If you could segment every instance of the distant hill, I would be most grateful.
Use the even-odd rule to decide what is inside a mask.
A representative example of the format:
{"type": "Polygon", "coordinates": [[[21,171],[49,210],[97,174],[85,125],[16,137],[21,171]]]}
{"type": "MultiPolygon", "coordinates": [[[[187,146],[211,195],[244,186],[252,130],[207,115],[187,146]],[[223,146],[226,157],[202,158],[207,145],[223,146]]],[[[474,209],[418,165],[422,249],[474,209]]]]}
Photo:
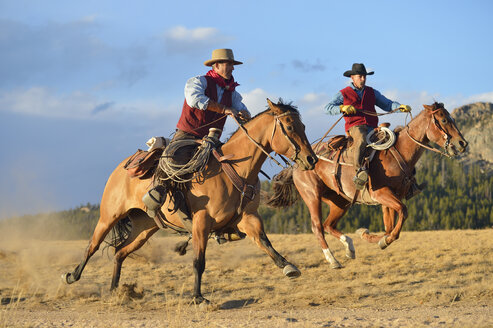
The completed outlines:
{"type": "Polygon", "coordinates": [[[479,166],[483,172],[492,173],[493,169],[493,104],[479,102],[459,107],[452,111],[451,115],[456,121],[457,125],[463,134],[464,138],[469,142],[468,152],[462,158],[462,162],[467,166],[474,164],[479,166]]]}

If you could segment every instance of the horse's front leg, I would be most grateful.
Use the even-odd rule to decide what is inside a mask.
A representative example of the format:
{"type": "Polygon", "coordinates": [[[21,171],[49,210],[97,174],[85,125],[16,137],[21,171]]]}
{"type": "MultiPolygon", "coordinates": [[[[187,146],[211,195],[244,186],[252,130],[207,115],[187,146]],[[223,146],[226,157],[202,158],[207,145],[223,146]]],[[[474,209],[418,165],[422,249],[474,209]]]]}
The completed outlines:
{"type": "Polygon", "coordinates": [[[387,206],[382,205],[383,221],[385,229],[385,234],[376,234],[370,233],[367,228],[359,228],[356,232],[362,239],[367,241],[371,243],[378,243],[385,236],[390,235],[395,226],[395,211],[387,206]]]}
{"type": "Polygon", "coordinates": [[[377,201],[382,204],[384,212],[384,221],[385,219],[385,214],[387,214],[387,222],[383,221],[386,225],[386,235],[380,239],[378,243],[381,248],[384,249],[393,242],[398,239],[404,222],[408,215],[407,208],[400,200],[388,187],[384,187],[374,192],[373,198],[377,201]],[[390,229],[393,225],[395,214],[396,212],[398,215],[398,220],[396,224],[391,231],[390,229]],[[391,225],[390,220],[393,220],[391,225]]]}
{"type": "Polygon", "coordinates": [[[203,273],[205,269],[205,255],[208,239],[208,237],[212,227],[212,221],[208,215],[207,216],[204,210],[195,214],[193,218],[192,241],[194,253],[193,266],[194,274],[195,278],[193,296],[193,300],[198,304],[203,302],[210,303],[209,301],[202,296],[201,289],[201,281],[203,273]]]}
{"type": "Polygon", "coordinates": [[[261,249],[269,255],[277,266],[283,269],[283,273],[287,276],[291,278],[295,278],[301,275],[301,272],[294,265],[289,262],[274,249],[266,234],[265,233],[262,220],[260,218],[257,213],[253,214],[244,214],[241,221],[238,224],[238,228],[243,232],[247,234],[257,245],[261,249]]]}

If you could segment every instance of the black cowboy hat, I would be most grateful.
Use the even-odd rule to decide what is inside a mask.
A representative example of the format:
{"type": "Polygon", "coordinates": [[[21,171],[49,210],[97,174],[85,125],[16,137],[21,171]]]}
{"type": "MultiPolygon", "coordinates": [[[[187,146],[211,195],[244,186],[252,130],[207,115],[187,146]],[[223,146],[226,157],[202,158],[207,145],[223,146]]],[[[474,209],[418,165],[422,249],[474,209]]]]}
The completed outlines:
{"type": "Polygon", "coordinates": [[[350,77],[352,75],[373,75],[374,73],[373,71],[367,72],[365,67],[364,64],[360,63],[354,63],[351,70],[344,72],[344,74],[342,74],[346,77],[350,77]]]}

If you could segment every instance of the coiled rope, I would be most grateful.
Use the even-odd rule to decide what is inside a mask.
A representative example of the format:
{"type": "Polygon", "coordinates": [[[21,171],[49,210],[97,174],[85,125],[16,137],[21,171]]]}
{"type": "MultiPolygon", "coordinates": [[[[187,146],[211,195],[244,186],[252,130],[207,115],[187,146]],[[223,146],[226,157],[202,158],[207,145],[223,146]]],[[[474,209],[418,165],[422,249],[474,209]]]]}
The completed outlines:
{"type": "Polygon", "coordinates": [[[205,169],[209,159],[214,142],[205,138],[199,146],[192,157],[187,163],[183,164],[173,163],[173,157],[176,151],[182,147],[193,146],[197,145],[197,141],[185,139],[183,140],[176,140],[166,147],[159,163],[160,168],[164,174],[164,176],[158,178],[164,181],[170,180],[179,183],[185,183],[196,179],[202,181],[201,174],[205,169]]]}
{"type": "Polygon", "coordinates": [[[396,139],[395,133],[386,127],[380,127],[378,130],[374,129],[368,133],[367,138],[366,136],[367,147],[370,147],[376,150],[384,150],[390,148],[394,143],[396,139]]]}

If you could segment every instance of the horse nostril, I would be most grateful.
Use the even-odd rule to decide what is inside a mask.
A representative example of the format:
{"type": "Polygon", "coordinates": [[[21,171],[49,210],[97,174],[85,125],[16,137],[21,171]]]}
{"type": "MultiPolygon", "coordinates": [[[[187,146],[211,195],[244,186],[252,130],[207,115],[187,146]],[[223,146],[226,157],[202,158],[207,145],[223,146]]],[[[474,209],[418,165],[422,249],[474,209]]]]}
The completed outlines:
{"type": "Polygon", "coordinates": [[[462,141],[459,141],[460,146],[464,149],[468,146],[468,142],[464,141],[460,140],[462,141]]]}
{"type": "Polygon", "coordinates": [[[318,159],[316,159],[311,156],[307,156],[307,161],[310,165],[314,165],[316,163],[318,159]]]}

